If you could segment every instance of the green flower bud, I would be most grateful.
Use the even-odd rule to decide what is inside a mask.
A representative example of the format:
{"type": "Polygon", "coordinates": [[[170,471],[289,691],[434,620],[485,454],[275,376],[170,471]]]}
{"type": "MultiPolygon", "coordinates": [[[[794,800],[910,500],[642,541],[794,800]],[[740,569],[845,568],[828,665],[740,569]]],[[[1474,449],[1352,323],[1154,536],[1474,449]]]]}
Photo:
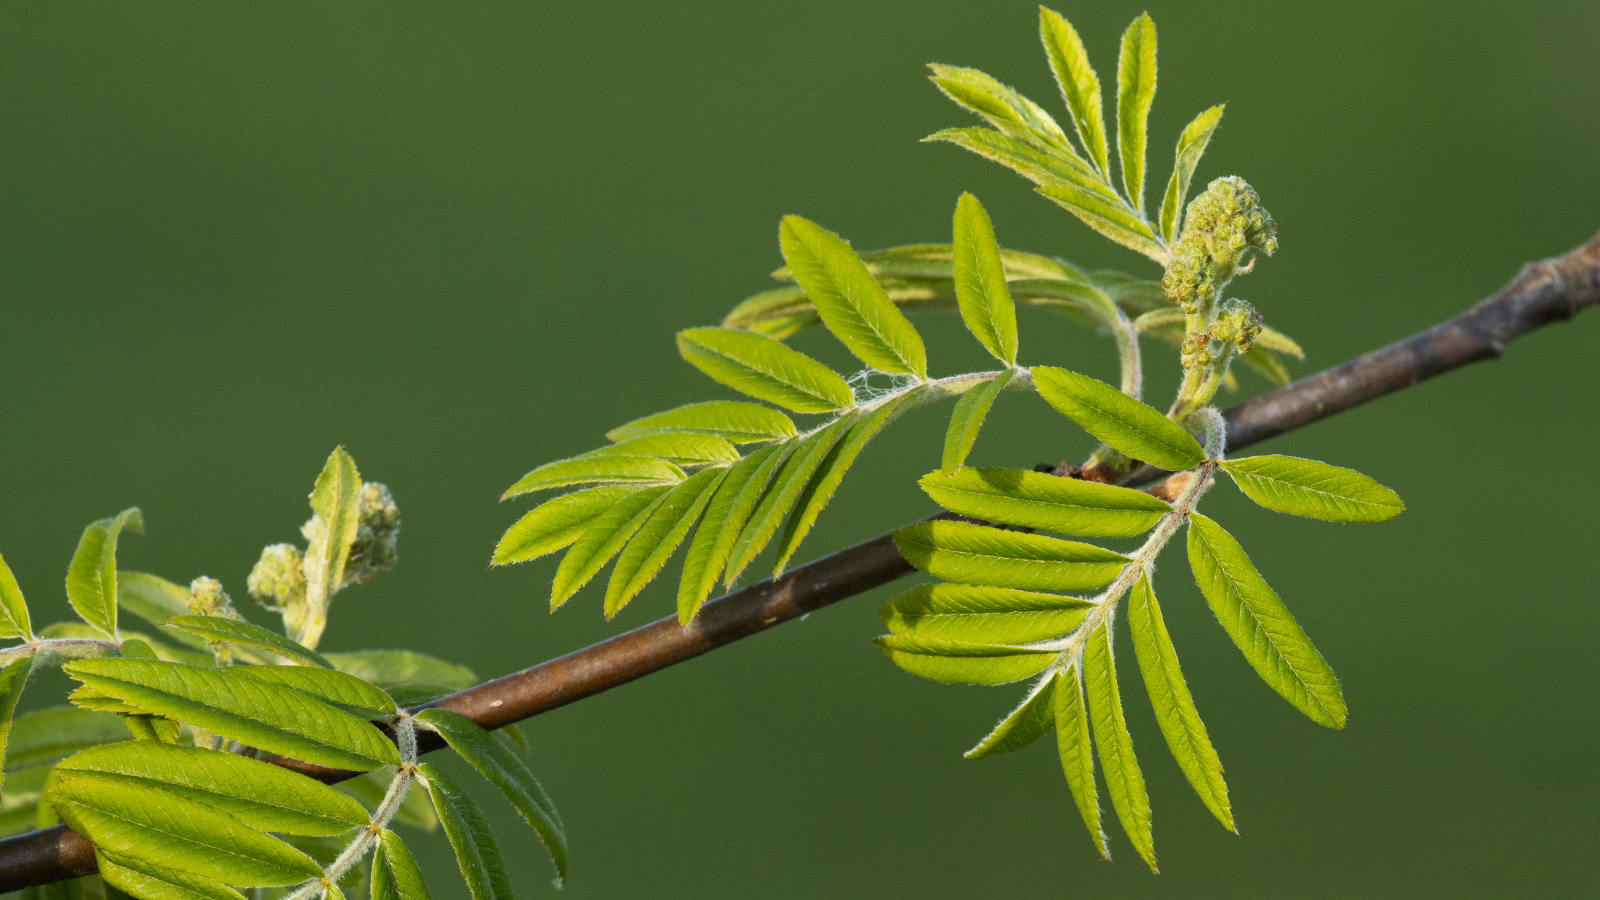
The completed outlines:
{"type": "Polygon", "coordinates": [[[265,608],[278,611],[304,606],[306,588],[302,552],[291,544],[276,544],[264,548],[260,558],[247,578],[247,588],[250,596],[265,608]]]}
{"type": "Polygon", "coordinates": [[[188,608],[192,614],[233,619],[241,618],[232,606],[230,598],[216,579],[203,576],[191,581],[188,608]]]}
{"type": "Polygon", "coordinates": [[[1260,206],[1257,193],[1241,178],[1230,176],[1217,179],[1188,205],[1180,239],[1171,247],[1171,258],[1162,285],[1169,298],[1191,314],[1215,300],[1229,280],[1238,274],[1240,260],[1245,251],[1255,249],[1270,255],[1277,249],[1276,227],[1269,213],[1260,206]]]}
{"type": "Polygon", "coordinates": [[[359,521],[356,538],[351,548],[345,570],[345,584],[360,582],[393,568],[397,560],[397,545],[401,522],[400,513],[388,488],[378,482],[365,482],[362,487],[359,502],[359,521]]]}

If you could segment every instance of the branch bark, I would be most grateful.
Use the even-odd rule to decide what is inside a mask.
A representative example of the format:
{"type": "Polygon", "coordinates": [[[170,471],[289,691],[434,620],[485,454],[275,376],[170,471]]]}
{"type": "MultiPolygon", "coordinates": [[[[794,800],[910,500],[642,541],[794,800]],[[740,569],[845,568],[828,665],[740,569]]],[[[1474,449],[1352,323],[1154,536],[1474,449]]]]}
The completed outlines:
{"type": "MultiPolygon", "coordinates": [[[[914,570],[899,554],[887,533],[707,603],[687,629],[673,615],[566,655],[429,703],[461,713],[489,729],[499,728],[623,684],[910,574],[914,570]]],[[[1569,319],[1600,300],[1600,240],[1600,236],[1561,256],[1527,264],[1504,288],[1461,314],[1402,340],[1227,409],[1229,449],[1247,447],[1473,362],[1500,357],[1509,342],[1539,327],[1569,319]]],[[[96,872],[92,845],[68,828],[57,826],[0,840],[0,894],[96,872]]],[[[282,757],[268,757],[271,762],[333,784],[357,774],[282,757]]],[[[1129,474],[1124,483],[1146,483],[1166,473],[1146,465],[1129,474]]],[[[444,746],[435,734],[419,733],[419,750],[427,752],[444,746]]]]}

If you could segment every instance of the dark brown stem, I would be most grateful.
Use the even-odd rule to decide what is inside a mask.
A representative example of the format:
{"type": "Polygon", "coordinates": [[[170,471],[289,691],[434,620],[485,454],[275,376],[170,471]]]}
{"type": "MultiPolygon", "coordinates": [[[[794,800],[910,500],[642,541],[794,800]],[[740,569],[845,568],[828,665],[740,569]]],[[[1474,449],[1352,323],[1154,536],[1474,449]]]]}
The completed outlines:
{"type": "MultiPolygon", "coordinates": [[[[564,656],[440,699],[435,705],[466,714],[488,729],[498,728],[615,687],[912,573],[887,533],[707,603],[689,628],[680,628],[674,615],[564,656]]],[[[1528,264],[1506,287],[1463,313],[1418,334],[1226,410],[1229,449],[1241,449],[1467,364],[1500,356],[1509,342],[1536,328],[1567,319],[1600,300],[1600,240],[1599,236],[1563,256],[1528,264]]],[[[0,894],[96,872],[91,844],[62,825],[0,840],[0,894]]],[[[272,762],[331,783],[357,774],[272,756],[272,762]]],[[[1147,483],[1163,472],[1145,465],[1122,479],[1125,483],[1147,483]]],[[[430,751],[443,745],[432,734],[419,734],[419,749],[430,751]]]]}

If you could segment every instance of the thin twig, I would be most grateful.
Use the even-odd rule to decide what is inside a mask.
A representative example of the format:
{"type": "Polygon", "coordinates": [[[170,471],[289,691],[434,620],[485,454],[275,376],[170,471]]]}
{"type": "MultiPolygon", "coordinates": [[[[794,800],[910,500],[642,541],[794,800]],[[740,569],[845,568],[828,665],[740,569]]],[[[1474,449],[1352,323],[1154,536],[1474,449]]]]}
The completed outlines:
{"type": "MultiPolygon", "coordinates": [[[[671,616],[553,660],[443,698],[434,704],[467,715],[487,729],[498,728],[612,688],[907,575],[914,570],[899,554],[887,533],[707,603],[687,629],[671,616]]],[[[1526,265],[1506,287],[1463,313],[1418,334],[1227,409],[1228,448],[1241,449],[1465,365],[1500,356],[1510,341],[1544,325],[1568,319],[1600,300],[1600,240],[1600,235],[1565,255],[1526,265]]],[[[0,894],[96,872],[91,844],[62,825],[0,840],[0,894]]],[[[278,756],[269,761],[332,783],[356,775],[278,756]]],[[[1141,466],[1123,481],[1142,484],[1161,476],[1162,470],[1141,466]]],[[[417,736],[421,753],[440,748],[443,742],[430,732],[417,736]]]]}

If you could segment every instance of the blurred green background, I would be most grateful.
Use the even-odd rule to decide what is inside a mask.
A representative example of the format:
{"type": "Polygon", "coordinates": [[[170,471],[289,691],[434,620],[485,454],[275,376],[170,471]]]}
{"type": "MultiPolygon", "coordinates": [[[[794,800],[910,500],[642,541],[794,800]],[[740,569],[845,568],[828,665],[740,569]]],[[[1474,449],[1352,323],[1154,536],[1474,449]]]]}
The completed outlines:
{"type": "MultiPolygon", "coordinates": [[[[1003,244],[1154,276],[1154,266],[1095,235],[998,166],[920,136],[972,121],[923,80],[926,61],[978,66],[1058,110],[1030,3],[4,4],[0,21],[0,547],[43,622],[67,615],[61,577],[83,524],[133,504],[145,509],[149,536],[124,541],[123,565],[180,580],[213,574],[239,597],[262,544],[296,539],[312,480],[333,445],[348,445],[366,477],[391,484],[405,515],[400,569],[341,595],[324,648],[411,646],[502,675],[669,613],[672,587],[657,583],[608,625],[592,587],[554,617],[545,608],[553,560],[490,572],[491,546],[527,504],[496,506],[498,492],[535,464],[596,446],[608,426],[687,401],[729,396],[676,358],[673,330],[715,322],[735,301],[770,284],[780,215],[805,214],[868,248],[947,238],[956,195],[972,189],[988,206],[1003,244]]],[[[1411,510],[1382,527],[1345,527],[1266,514],[1224,487],[1206,504],[1244,543],[1342,677],[1353,715],[1342,733],[1311,725],[1262,685],[1216,625],[1176,553],[1157,580],[1178,649],[1229,776],[1241,837],[1216,827],[1167,755],[1126,658],[1123,691],[1153,799],[1161,876],[1149,875],[1115,831],[1116,864],[1094,857],[1047,743],[978,764],[961,759],[1021,691],[934,685],[899,672],[868,644],[889,587],[527,724],[541,775],[568,820],[574,854],[568,897],[1414,897],[1593,896],[1597,889],[1596,534],[1600,312],[1517,342],[1507,355],[1276,440],[1266,450],[1328,458],[1394,486],[1411,510]]],[[[1152,183],[1164,186],[1177,131],[1205,105],[1230,103],[1196,183],[1236,172],[1254,183],[1279,223],[1282,251],[1235,287],[1310,351],[1303,375],[1426,327],[1499,288],[1523,262],[1566,251],[1600,229],[1600,74],[1595,3],[1157,3],[1064,5],[1110,86],[1121,28],[1147,7],[1161,31],[1160,88],[1152,121],[1152,183]]],[[[932,511],[913,478],[937,465],[944,408],[911,415],[868,450],[800,556],[811,558],[932,511]]],[[[975,462],[1024,467],[1086,452],[1087,440],[1033,397],[1006,396],[979,442],[975,462]]],[[[1023,358],[1110,374],[1109,345],[1057,318],[1023,315],[1023,358]]],[[[497,799],[489,801],[523,896],[545,896],[550,871],[532,836],[497,799]]],[[[920,320],[939,374],[983,366],[980,348],[951,317],[920,320]]],[[[419,842],[435,897],[465,896],[441,835],[419,842]]],[[[1156,398],[1171,389],[1172,353],[1150,344],[1156,398]]],[[[795,344],[840,367],[848,357],[820,332],[795,344]]]]}

